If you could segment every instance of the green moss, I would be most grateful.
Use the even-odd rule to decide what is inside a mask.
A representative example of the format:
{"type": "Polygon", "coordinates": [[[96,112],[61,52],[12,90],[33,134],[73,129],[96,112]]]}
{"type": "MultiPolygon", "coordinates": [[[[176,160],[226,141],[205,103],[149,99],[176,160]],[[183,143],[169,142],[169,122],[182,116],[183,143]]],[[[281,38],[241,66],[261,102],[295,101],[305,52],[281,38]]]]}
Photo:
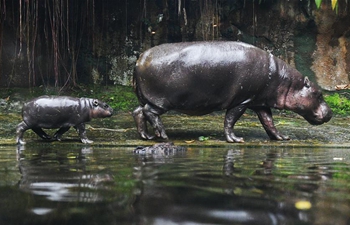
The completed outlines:
{"type": "Polygon", "coordinates": [[[345,116],[346,115],[350,115],[350,100],[344,95],[347,94],[346,92],[342,94],[336,93],[328,95],[325,96],[325,100],[329,105],[333,111],[334,114],[339,115],[345,116]]]}
{"type": "Polygon", "coordinates": [[[136,96],[132,88],[133,87],[123,86],[118,85],[116,86],[102,87],[102,89],[95,90],[91,91],[88,97],[92,97],[97,98],[108,103],[114,110],[121,111],[128,111],[132,110],[138,105],[138,101],[136,96]]]}

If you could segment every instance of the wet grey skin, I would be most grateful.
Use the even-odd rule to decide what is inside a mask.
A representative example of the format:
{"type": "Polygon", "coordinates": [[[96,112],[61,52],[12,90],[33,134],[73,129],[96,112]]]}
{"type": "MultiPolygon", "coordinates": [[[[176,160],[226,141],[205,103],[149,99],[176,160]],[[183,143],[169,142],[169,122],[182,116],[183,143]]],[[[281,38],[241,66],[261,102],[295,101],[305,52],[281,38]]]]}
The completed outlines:
{"type": "Polygon", "coordinates": [[[274,125],[271,108],[291,110],[304,117],[310,124],[319,125],[329,121],[332,116],[332,111],[323,98],[321,90],[312,82],[301,74],[297,70],[273,55],[254,46],[239,42],[213,41],[215,42],[188,42],[160,45],[145,51],[139,58],[136,64],[133,83],[140,105],[133,111],[133,115],[139,135],[144,139],[151,139],[155,137],[168,138],[160,116],[166,112],[172,110],[191,115],[204,115],[215,111],[226,110],[224,125],[224,131],[227,142],[244,142],[244,138],[234,135],[234,125],[247,109],[253,110],[257,115],[268,136],[273,140],[289,140],[288,136],[281,134],[274,125]],[[156,136],[150,135],[147,130],[147,121],[153,128],[156,136]]]}
{"type": "Polygon", "coordinates": [[[22,109],[22,115],[23,121],[18,124],[16,130],[17,137],[16,138],[16,143],[22,145],[26,143],[23,139],[24,132],[29,129],[32,129],[40,138],[47,140],[61,140],[63,134],[69,130],[73,126],[77,131],[80,137],[82,143],[89,144],[93,143],[93,141],[88,139],[86,134],[85,123],[94,118],[103,118],[113,116],[113,109],[107,104],[97,99],[85,98],[76,98],[68,96],[42,96],[25,103],[22,109]],[[54,135],[52,139],[42,128],[47,129],[59,129],[54,135]]]}

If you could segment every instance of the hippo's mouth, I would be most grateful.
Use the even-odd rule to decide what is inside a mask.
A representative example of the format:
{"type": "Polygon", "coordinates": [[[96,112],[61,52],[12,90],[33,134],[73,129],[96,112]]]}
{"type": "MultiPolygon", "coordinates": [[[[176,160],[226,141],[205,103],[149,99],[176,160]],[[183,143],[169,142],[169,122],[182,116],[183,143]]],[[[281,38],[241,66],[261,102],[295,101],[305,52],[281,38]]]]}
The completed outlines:
{"type": "Polygon", "coordinates": [[[319,120],[313,119],[312,119],[305,117],[304,118],[312,125],[321,125],[326,122],[328,121],[319,120]]]}
{"type": "Polygon", "coordinates": [[[301,115],[312,125],[320,125],[329,121],[332,117],[332,111],[328,111],[326,114],[310,116],[306,115],[301,115]]]}
{"type": "Polygon", "coordinates": [[[320,125],[329,121],[332,117],[333,113],[326,103],[322,103],[324,104],[319,104],[319,105],[316,109],[307,111],[308,110],[304,110],[304,112],[300,113],[299,111],[299,114],[305,118],[311,125],[320,125]]]}

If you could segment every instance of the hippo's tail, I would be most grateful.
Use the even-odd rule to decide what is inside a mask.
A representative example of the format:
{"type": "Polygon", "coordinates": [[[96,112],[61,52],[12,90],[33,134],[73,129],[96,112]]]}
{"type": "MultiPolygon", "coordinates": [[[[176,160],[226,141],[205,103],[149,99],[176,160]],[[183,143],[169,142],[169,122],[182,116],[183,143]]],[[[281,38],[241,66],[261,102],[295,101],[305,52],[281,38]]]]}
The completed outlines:
{"type": "Polygon", "coordinates": [[[139,94],[137,92],[138,86],[136,79],[136,65],[133,72],[133,80],[132,81],[133,89],[137,96],[139,94]]]}
{"type": "Polygon", "coordinates": [[[133,89],[139,101],[140,105],[142,105],[142,106],[146,104],[143,97],[142,92],[139,87],[137,76],[137,66],[135,66],[133,73],[133,79],[132,81],[133,89]]]}

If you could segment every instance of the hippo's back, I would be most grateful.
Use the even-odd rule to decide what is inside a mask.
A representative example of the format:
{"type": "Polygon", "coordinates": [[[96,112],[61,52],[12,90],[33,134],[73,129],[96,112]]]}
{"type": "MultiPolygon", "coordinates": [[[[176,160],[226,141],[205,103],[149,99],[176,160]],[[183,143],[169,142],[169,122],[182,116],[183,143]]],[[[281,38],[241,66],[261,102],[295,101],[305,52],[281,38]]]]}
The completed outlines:
{"type": "Polygon", "coordinates": [[[183,67],[199,66],[224,65],[231,64],[235,62],[238,63],[243,61],[246,62],[249,58],[250,50],[261,53],[266,54],[266,52],[254,46],[240,42],[234,42],[215,41],[211,42],[185,42],[159,45],[145,51],[138,60],[136,66],[139,67],[152,66],[156,67],[169,66],[179,66],[179,64],[183,67]]]}

